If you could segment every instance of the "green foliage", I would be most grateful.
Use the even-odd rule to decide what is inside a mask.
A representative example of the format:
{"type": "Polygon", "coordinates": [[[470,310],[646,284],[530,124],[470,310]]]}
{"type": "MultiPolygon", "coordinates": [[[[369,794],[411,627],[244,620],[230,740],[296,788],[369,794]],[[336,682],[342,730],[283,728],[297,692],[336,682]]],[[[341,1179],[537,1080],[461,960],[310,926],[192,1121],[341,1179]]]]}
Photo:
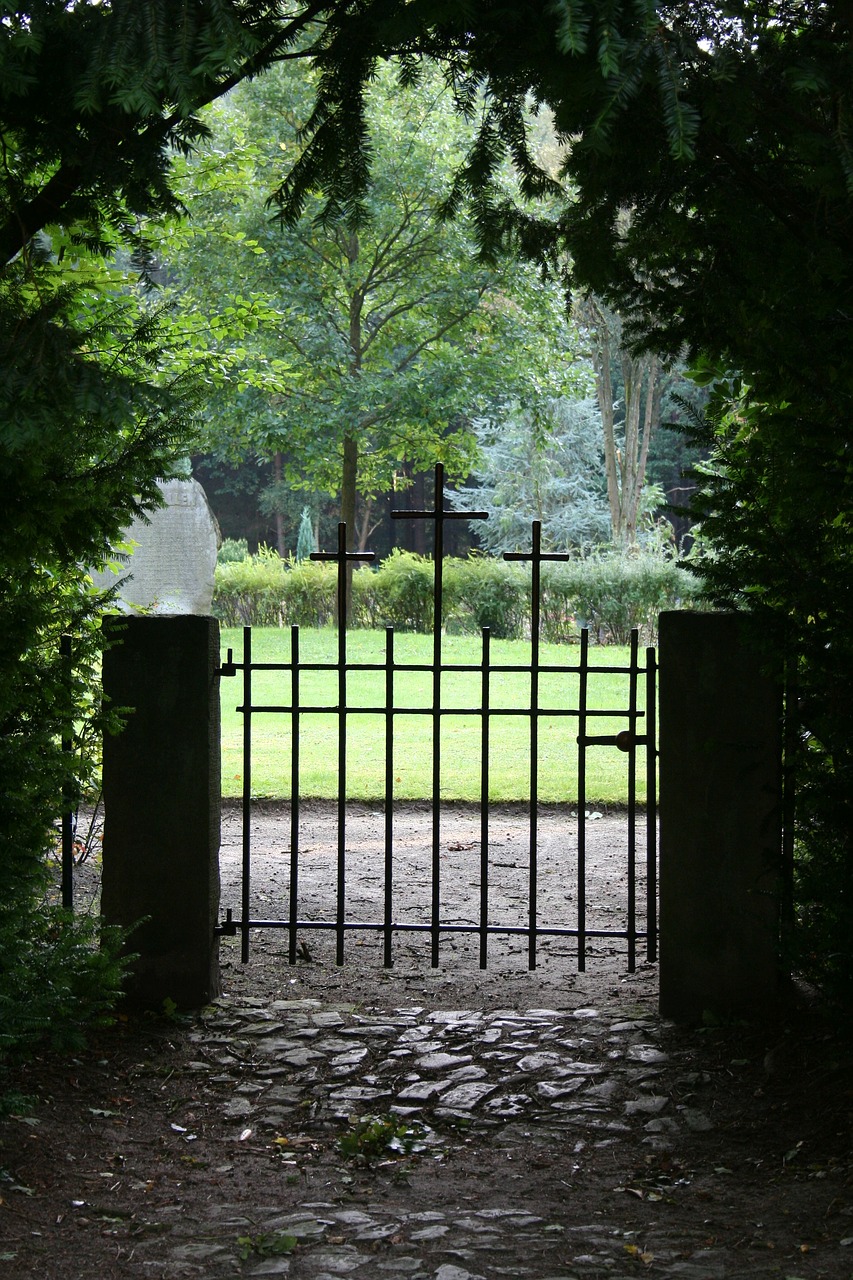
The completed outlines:
{"type": "Polygon", "coordinates": [[[81,566],[100,563],[131,519],[159,501],[156,483],[189,441],[193,402],[189,378],[167,385],[156,377],[162,337],[156,317],[141,318],[116,288],[116,278],[83,262],[70,272],[34,255],[0,273],[0,470],[4,478],[5,515],[0,527],[0,827],[0,975],[5,1050],[28,1047],[41,1035],[68,1039],[115,1001],[120,975],[112,940],[97,950],[97,929],[44,907],[47,858],[53,842],[52,825],[63,810],[72,810],[91,781],[99,736],[104,724],[97,686],[100,651],[99,606],[81,566]],[[72,636],[71,659],[60,659],[60,636],[72,636]]]}
{"type": "Polygon", "coordinates": [[[248,543],[246,539],[239,539],[225,538],[219,548],[217,555],[217,564],[234,563],[239,563],[248,558],[249,554],[248,543]]]}
{"type": "MultiPolygon", "coordinates": [[[[638,627],[648,644],[656,640],[658,615],[661,610],[691,606],[701,600],[701,589],[694,576],[665,554],[637,549],[634,553],[600,552],[565,563],[543,565],[541,600],[542,639],[559,643],[576,643],[579,626],[588,625],[596,643],[626,644],[631,630],[638,627]]],[[[217,566],[213,609],[224,625],[323,627],[335,619],[337,571],[332,564],[282,559],[268,549],[241,562],[217,566]]],[[[488,626],[496,639],[522,638],[530,629],[530,568],[485,556],[473,556],[466,560],[447,558],[443,566],[443,625],[457,634],[476,634],[488,626]]],[[[368,629],[390,626],[401,632],[430,633],[433,623],[434,573],[431,559],[395,549],[375,570],[361,569],[353,575],[353,626],[368,629]]]]}
{"type": "Polygon", "coordinates": [[[268,626],[297,625],[311,627],[323,626],[334,618],[336,603],[336,571],[333,565],[307,560],[283,559],[271,548],[261,548],[257,555],[217,565],[213,605],[214,614],[228,627],[245,625],[268,626]]]}
{"type": "Polygon", "coordinates": [[[359,1164],[370,1165],[381,1159],[394,1159],[423,1151],[425,1131],[419,1123],[412,1123],[395,1116],[364,1116],[351,1118],[349,1130],[338,1140],[338,1148],[346,1158],[359,1164]]]}
{"type": "Polygon", "coordinates": [[[460,510],[487,510],[490,519],[470,522],[482,548],[493,554],[529,549],[531,521],[540,520],[546,549],[562,551],[599,543],[610,534],[606,498],[602,481],[602,420],[594,399],[563,397],[540,404],[535,412],[524,412],[517,406],[492,420],[481,420],[475,424],[481,453],[474,471],[476,487],[466,487],[453,494],[453,505],[460,510]]]}
{"type": "Polygon", "coordinates": [[[315,542],[314,529],[309,508],[304,507],[301,514],[296,546],[295,557],[298,562],[306,561],[315,549],[315,542]]]}
{"type": "Polygon", "coordinates": [[[123,953],[125,934],[121,929],[103,927],[96,918],[79,917],[43,901],[26,900],[22,904],[23,914],[12,922],[5,913],[0,918],[0,958],[3,968],[3,983],[0,989],[0,1066],[44,1043],[57,1050],[78,1050],[84,1045],[86,1029],[110,1024],[130,957],[123,953]]]}
{"type": "Polygon", "coordinates": [[[253,1257],[267,1258],[278,1257],[290,1254],[298,1247],[298,1239],[284,1231],[275,1230],[268,1232],[262,1232],[255,1235],[247,1235],[238,1237],[238,1256],[241,1261],[246,1261],[253,1257]]]}
{"type": "Polygon", "coordinates": [[[755,643],[769,655],[784,655],[794,688],[788,699],[789,731],[786,763],[796,787],[796,845],[795,892],[797,927],[791,940],[793,965],[848,1002],[853,996],[853,755],[849,732],[849,710],[853,703],[853,559],[850,551],[853,528],[853,470],[844,408],[853,400],[837,385],[804,413],[796,404],[766,403],[735,379],[719,384],[706,417],[694,417],[696,437],[714,449],[709,461],[701,466],[702,489],[693,506],[712,551],[698,558],[695,569],[712,601],[751,613],[755,643]]]}
{"type": "MultiPolygon", "coordinates": [[[[372,588],[377,602],[374,612],[381,625],[392,626],[401,631],[430,632],[433,626],[434,608],[434,575],[432,561],[415,554],[396,549],[382,563],[373,576],[372,588]]],[[[354,581],[367,575],[359,573],[354,581]]]]}
{"type": "Polygon", "coordinates": [[[495,639],[521,638],[529,626],[530,612],[530,574],[517,565],[483,556],[476,556],[467,560],[453,559],[447,562],[444,580],[448,588],[452,613],[449,609],[448,625],[462,632],[478,632],[487,626],[495,639]]]}
{"type": "MultiPolygon", "coordinates": [[[[424,63],[418,85],[402,92],[400,66],[377,66],[366,97],[364,124],[373,170],[357,229],[331,207],[322,219],[323,191],[311,192],[293,225],[271,222],[266,201],[284,162],[298,162],[302,123],[309,116],[318,76],[302,63],[289,63],[230,96],[209,115],[211,148],[180,167],[179,187],[192,218],[150,233],[168,266],[178,307],[216,371],[209,420],[209,448],[221,457],[282,455],[286,484],[341,496],[342,517],[353,535],[356,486],[366,500],[392,488],[404,463],[416,472],[443,460],[450,475],[465,476],[477,452],[469,421],[514,397],[528,401],[565,392],[576,378],[566,351],[570,335],[559,286],[543,282],[533,268],[505,256],[488,265],[476,259],[475,230],[464,215],[445,222],[437,216],[473,128],[454,115],[452,96],[437,69],[424,63]],[[241,411],[235,414],[235,383],[241,411]]],[[[281,484],[269,499],[282,509],[281,484]]]]}
{"type": "Polygon", "coordinates": [[[627,644],[633,629],[639,629],[643,643],[654,644],[657,638],[657,618],[662,610],[688,607],[700,600],[701,592],[696,580],[674,560],[639,550],[632,554],[623,552],[597,553],[565,563],[543,565],[543,637],[553,641],[565,640],[567,628],[576,636],[579,627],[586,625],[597,643],[627,644]]]}

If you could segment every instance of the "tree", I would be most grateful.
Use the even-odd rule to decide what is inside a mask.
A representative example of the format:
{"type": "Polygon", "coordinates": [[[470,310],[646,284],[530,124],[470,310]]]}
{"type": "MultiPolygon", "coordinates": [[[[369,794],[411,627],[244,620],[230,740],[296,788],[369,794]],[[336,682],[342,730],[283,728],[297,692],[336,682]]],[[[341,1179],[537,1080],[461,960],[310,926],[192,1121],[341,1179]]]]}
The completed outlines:
{"type": "Polygon", "coordinates": [[[588,332],[602,427],[611,539],[616,546],[625,547],[633,545],[636,539],[652,436],[659,423],[663,373],[659,359],[653,352],[633,353],[623,345],[621,322],[618,315],[590,293],[577,305],[578,315],[588,332]]]}
{"type": "Polygon", "coordinates": [[[575,289],[594,293],[622,316],[629,346],[700,367],[720,391],[701,443],[716,448],[697,507],[715,541],[715,554],[700,565],[713,600],[756,613],[760,631],[802,655],[798,671],[802,715],[800,863],[825,885],[811,901],[812,917],[827,919],[828,930],[816,952],[848,992],[853,991],[853,756],[847,726],[853,699],[853,569],[849,537],[853,492],[849,425],[853,412],[853,364],[849,357],[850,318],[853,313],[853,148],[849,129],[853,92],[853,12],[845,0],[790,4],[738,0],[733,4],[595,4],[581,0],[513,6],[472,3],[454,15],[445,8],[374,2],[331,15],[318,56],[323,75],[306,151],[278,188],[284,218],[293,218],[320,175],[357,219],[366,168],[364,152],[354,164],[363,118],[359,86],[383,54],[443,57],[463,107],[473,84],[487,83],[486,108],[448,208],[470,199],[483,253],[513,243],[554,270],[567,261],[575,289]],[[573,195],[561,204],[551,175],[536,166],[525,127],[524,106],[530,100],[550,106],[559,136],[569,142],[563,176],[573,195]],[[524,195],[555,195],[547,219],[506,198],[495,179],[506,153],[514,156],[524,195]]]}
{"type": "Polygon", "coordinates": [[[463,510],[488,510],[490,519],[471,523],[484,549],[494,554],[528,549],[532,520],[539,520],[542,526],[543,549],[565,551],[607,541],[609,529],[606,501],[601,484],[602,446],[601,416],[594,398],[551,400],[541,415],[541,422],[517,406],[506,417],[476,423],[481,458],[474,472],[478,487],[461,488],[454,496],[454,506],[463,510]]]}
{"type": "Polygon", "coordinates": [[[223,451],[279,455],[290,483],[339,494],[351,545],[367,542],[372,499],[399,482],[403,469],[423,470],[442,460],[452,475],[469,472],[476,443],[467,423],[499,402],[557,392],[573,377],[560,290],[541,284],[532,268],[507,259],[494,267],[477,262],[472,230],[463,216],[444,223],[436,216],[471,130],[455,119],[449,95],[435,72],[409,93],[400,93],[399,67],[377,72],[369,93],[367,122],[374,165],[361,221],[355,228],[331,211],[320,219],[321,195],[311,195],[299,219],[291,227],[272,224],[266,203],[283,155],[298,155],[299,135],[309,111],[312,83],[304,69],[275,69],[263,81],[233,93],[210,119],[211,152],[185,167],[179,189],[190,219],[182,229],[169,226],[159,240],[186,314],[205,309],[218,354],[227,360],[229,336],[223,339],[223,317],[239,315],[250,304],[252,318],[261,317],[250,335],[241,332],[233,359],[237,379],[247,389],[239,428],[225,392],[210,446],[223,451]]]}
{"type": "Polygon", "coordinates": [[[306,128],[306,148],[283,173],[277,196],[284,220],[295,225],[314,191],[326,191],[326,208],[355,229],[364,214],[370,164],[364,93],[380,61],[394,55],[412,82],[424,57],[440,63],[460,111],[477,118],[477,130],[444,206],[449,215],[468,203],[484,254],[513,243],[555,271],[568,254],[576,287],[594,291],[622,315],[630,340],[667,356],[686,354],[732,393],[706,428],[720,451],[705,492],[706,527],[717,518],[718,554],[704,567],[716,599],[753,607],[807,656],[800,672],[811,778],[801,831],[811,859],[838,872],[841,891],[824,895],[847,921],[834,935],[833,962],[853,987],[852,755],[846,728],[853,692],[849,431],[853,394],[849,336],[853,283],[850,117],[853,86],[853,16],[846,0],[786,4],[739,0],[727,5],[535,0],[523,5],[481,0],[451,7],[439,0],[338,0],[301,6],[222,0],[118,0],[110,5],[37,0],[25,10],[6,7],[0,26],[0,116],[4,161],[0,176],[0,262],[13,263],[43,227],[65,228],[65,244],[105,246],[134,231],[138,214],[171,207],[168,156],[200,135],[197,109],[277,60],[312,57],[319,73],[317,102],[306,128]],[[572,141],[565,164],[573,201],[531,155],[527,125],[529,103],[550,105],[559,137],[572,141]],[[519,195],[551,202],[544,217],[507,194],[498,180],[508,154],[516,165],[519,195]]]}

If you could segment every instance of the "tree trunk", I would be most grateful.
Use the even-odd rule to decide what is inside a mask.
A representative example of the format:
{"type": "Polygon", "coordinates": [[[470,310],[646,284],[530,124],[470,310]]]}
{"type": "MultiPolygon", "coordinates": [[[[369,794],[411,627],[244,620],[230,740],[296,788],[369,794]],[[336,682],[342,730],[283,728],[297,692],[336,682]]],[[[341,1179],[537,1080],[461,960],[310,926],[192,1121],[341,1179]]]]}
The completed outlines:
{"type": "MultiPolygon", "coordinates": [[[[346,549],[348,553],[355,549],[357,477],[358,467],[358,441],[348,435],[343,441],[343,456],[341,502],[341,519],[346,526],[346,549]]],[[[350,622],[352,615],[352,582],[353,562],[348,560],[346,564],[346,622],[350,622]]]]}
{"type": "Polygon", "coordinates": [[[287,552],[284,535],[284,524],[283,515],[278,506],[280,489],[282,481],[282,472],[283,460],[281,451],[275,451],[273,462],[274,477],[277,493],[275,516],[276,538],[278,553],[282,558],[286,558],[287,552]]]}
{"type": "Polygon", "coordinates": [[[621,345],[621,320],[607,309],[591,294],[578,307],[579,318],[586,326],[592,340],[591,358],[595,376],[597,397],[602,420],[604,452],[612,541],[619,547],[629,547],[635,542],[641,498],[645,481],[650,441],[660,412],[661,370],[658,358],[650,355],[634,358],[621,345]],[[612,368],[616,358],[620,361],[624,391],[624,416],[621,447],[617,435],[612,368]]]}

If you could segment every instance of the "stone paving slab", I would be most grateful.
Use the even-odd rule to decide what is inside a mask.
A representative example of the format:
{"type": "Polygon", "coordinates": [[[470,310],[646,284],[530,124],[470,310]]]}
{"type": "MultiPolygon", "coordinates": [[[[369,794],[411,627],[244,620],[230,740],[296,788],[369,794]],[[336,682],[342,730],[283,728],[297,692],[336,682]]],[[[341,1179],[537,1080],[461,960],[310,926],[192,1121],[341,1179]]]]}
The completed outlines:
{"type": "MultiPolygon", "coordinates": [[[[346,1005],[334,1008],[315,1000],[242,1001],[225,998],[205,1012],[193,1033],[193,1070],[206,1071],[225,1093],[226,1143],[272,1139],[279,1132],[291,1134],[293,1167],[299,1168],[299,1133],[344,1132],[349,1117],[376,1114],[415,1124],[424,1150],[439,1152],[453,1134],[496,1136],[509,1153],[547,1143],[570,1156],[588,1147],[634,1144],[638,1150],[665,1151],[680,1135],[711,1130],[714,1119],[695,1105],[685,1108],[655,1088],[668,1056],[657,1042],[661,1024],[655,1017],[615,1020],[592,1008],[433,1012],[415,1005],[373,1015],[346,1005]]],[[[591,1280],[603,1276],[624,1280],[645,1270],[643,1264],[625,1265],[639,1250],[618,1227],[601,1219],[584,1225],[544,1218],[517,1208],[509,1184],[503,1202],[469,1206],[464,1211],[426,1210],[399,1191],[364,1209],[310,1198],[285,1215],[278,1206],[251,1206],[252,1230],[260,1250],[235,1263],[233,1243],[247,1206],[212,1205],[206,1240],[183,1239],[180,1219],[166,1237],[138,1246],[150,1276],[284,1276],[295,1280],[500,1280],[591,1280]],[[547,1264],[557,1241],[570,1263],[558,1272],[547,1264]],[[275,1255],[276,1239],[288,1235],[299,1242],[296,1250],[275,1255]]],[[[715,1280],[724,1274],[713,1251],[686,1261],[673,1250],[655,1255],[655,1275],[686,1280],[715,1280]]]]}

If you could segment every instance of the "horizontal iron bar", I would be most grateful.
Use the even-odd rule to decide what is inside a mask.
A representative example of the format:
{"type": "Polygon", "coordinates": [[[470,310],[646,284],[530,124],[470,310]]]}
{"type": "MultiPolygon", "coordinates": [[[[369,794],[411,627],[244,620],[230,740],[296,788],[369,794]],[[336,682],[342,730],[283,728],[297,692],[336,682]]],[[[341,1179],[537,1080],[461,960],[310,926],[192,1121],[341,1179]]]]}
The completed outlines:
{"type": "MultiPolygon", "coordinates": [[[[587,746],[593,745],[610,746],[617,745],[616,740],[616,735],[606,735],[602,736],[586,736],[577,738],[578,745],[587,746]]],[[[635,746],[647,745],[649,738],[645,735],[636,735],[632,737],[630,745],[635,746]]]]}
{"type": "MultiPolygon", "coordinates": [[[[347,931],[385,931],[390,927],[383,922],[345,922],[342,926],[334,921],[297,921],[293,927],[287,920],[250,920],[246,923],[232,919],[215,926],[214,934],[220,936],[235,936],[243,927],[260,928],[335,931],[342,927],[347,931]]],[[[578,937],[579,930],[570,928],[536,926],[536,937],[578,937]]],[[[529,926],[511,926],[489,925],[485,931],[493,935],[530,935],[529,926]]],[[[413,932],[430,933],[434,927],[429,923],[416,924],[394,923],[390,925],[391,931],[400,933],[413,932]]],[[[442,933],[464,933],[481,934],[482,930],[480,924],[462,925],[441,924],[438,929],[442,933]]],[[[586,928],[582,931],[585,937],[627,939],[630,935],[628,931],[596,930],[586,928]]],[[[633,934],[636,939],[644,938],[646,934],[638,931],[633,934]]]]}
{"type": "MultiPolygon", "coordinates": [[[[383,672],[389,669],[389,663],[378,661],[374,663],[356,662],[341,664],[331,661],[319,663],[249,663],[251,671],[289,671],[295,668],[299,671],[336,672],[342,669],[351,672],[383,672]]],[[[528,664],[490,664],[489,669],[491,673],[528,674],[533,670],[543,674],[579,674],[582,669],[578,666],[568,665],[542,664],[533,668],[528,664]]],[[[626,666],[596,666],[586,667],[587,674],[617,674],[630,675],[632,670],[643,675],[648,669],[640,665],[633,668],[626,666]]],[[[482,663],[461,664],[441,664],[440,669],[443,674],[482,672],[482,663]]],[[[396,661],[390,667],[395,671],[404,671],[430,673],[434,670],[433,663],[409,663],[396,661]]],[[[246,668],[244,663],[225,664],[229,675],[246,668]]]]}
{"type": "MultiPolygon", "coordinates": [[[[497,708],[490,706],[486,711],[481,707],[423,707],[353,706],[347,705],[344,709],[347,715],[362,714],[376,715],[483,716],[530,716],[534,714],[540,717],[577,717],[581,715],[622,719],[643,719],[646,713],[642,711],[632,712],[623,708],[615,709],[587,709],[582,713],[576,709],[552,708],[497,708]]],[[[250,713],[289,714],[296,710],[301,714],[341,714],[340,704],[316,705],[264,705],[252,704],[249,708],[250,713]]],[[[237,713],[246,714],[245,704],[236,708],[237,713]]]]}

